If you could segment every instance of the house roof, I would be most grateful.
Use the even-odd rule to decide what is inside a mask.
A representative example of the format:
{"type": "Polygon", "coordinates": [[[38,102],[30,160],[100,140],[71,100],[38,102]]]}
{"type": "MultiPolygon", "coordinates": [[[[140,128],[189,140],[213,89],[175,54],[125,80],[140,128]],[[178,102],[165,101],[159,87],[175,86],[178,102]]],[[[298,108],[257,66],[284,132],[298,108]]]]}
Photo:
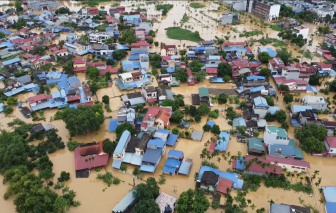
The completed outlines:
{"type": "Polygon", "coordinates": [[[227,179],[220,177],[219,180],[217,187],[217,191],[222,193],[227,194],[227,188],[230,191],[233,185],[233,181],[231,181],[227,179]]]}
{"type": "Polygon", "coordinates": [[[268,105],[266,99],[260,96],[259,96],[255,98],[254,99],[254,105],[256,106],[260,106],[265,107],[263,106],[267,107],[268,105]]]}
{"type": "MultiPolygon", "coordinates": [[[[177,200],[176,198],[169,195],[163,192],[162,191],[158,197],[157,197],[155,201],[158,206],[160,210],[160,212],[165,212],[166,208],[169,206],[170,208],[174,208],[175,205],[177,200]]],[[[174,209],[170,209],[172,210],[173,213],[174,211],[174,209]]]]}
{"type": "Polygon", "coordinates": [[[278,155],[278,151],[280,155],[288,156],[292,156],[294,157],[296,153],[294,147],[293,147],[289,145],[270,144],[269,147],[269,154],[278,155]]]}
{"type": "Polygon", "coordinates": [[[161,156],[162,152],[162,150],[158,149],[152,149],[148,148],[145,153],[142,159],[142,162],[145,162],[155,164],[158,162],[161,156]]]}
{"type": "Polygon", "coordinates": [[[321,187],[323,191],[324,197],[327,203],[329,202],[336,203],[336,195],[335,197],[336,191],[336,186],[323,186],[321,187]]]}
{"type": "Polygon", "coordinates": [[[148,42],[144,41],[140,41],[137,43],[132,43],[131,46],[133,48],[137,48],[145,46],[149,47],[150,46],[151,46],[148,42]]]}
{"type": "Polygon", "coordinates": [[[263,152],[265,151],[265,147],[262,144],[262,140],[264,139],[260,138],[249,138],[247,139],[248,145],[248,149],[251,150],[253,149],[254,150],[262,151],[263,152]]]}
{"type": "MultiPolygon", "coordinates": [[[[266,166],[263,169],[262,165],[258,165],[256,162],[252,162],[252,163],[248,169],[248,171],[253,172],[264,174],[267,172],[270,174],[275,174],[280,175],[281,173],[281,167],[279,166],[274,165],[266,166]],[[274,170],[275,167],[275,172],[274,170]]],[[[260,157],[256,157],[248,155],[248,156],[245,157],[245,161],[248,162],[256,158],[260,161],[264,163],[267,163],[266,159],[260,157]]]]}
{"type": "Polygon", "coordinates": [[[206,73],[209,74],[218,74],[218,72],[217,68],[213,68],[207,67],[206,69],[206,73]]]}
{"type": "Polygon", "coordinates": [[[32,81],[30,75],[26,74],[28,75],[26,75],[16,78],[17,81],[23,84],[24,84],[28,83],[32,81]]]}
{"type": "Polygon", "coordinates": [[[331,68],[330,69],[332,68],[332,64],[325,64],[324,62],[320,62],[316,64],[321,67],[323,69],[331,68]]]}
{"type": "Polygon", "coordinates": [[[118,202],[116,206],[113,208],[112,212],[125,212],[130,205],[134,202],[135,198],[133,195],[135,191],[133,190],[131,190],[122,200],[118,202]]]}
{"type": "Polygon", "coordinates": [[[200,98],[205,97],[209,97],[209,92],[208,88],[204,87],[202,87],[198,89],[200,98]]]}
{"type": "Polygon", "coordinates": [[[157,114],[156,119],[162,120],[164,123],[168,123],[171,115],[171,112],[169,112],[165,110],[159,110],[161,111],[157,114]]]}
{"type": "Polygon", "coordinates": [[[104,152],[103,149],[103,144],[101,140],[100,142],[96,143],[86,144],[75,149],[75,167],[76,171],[81,170],[88,169],[96,167],[106,166],[108,162],[109,156],[109,154],[104,152]],[[94,158],[92,158],[92,155],[94,155],[94,158]],[[91,158],[91,160],[87,159],[91,158]]]}
{"type": "Polygon", "coordinates": [[[149,120],[149,116],[150,114],[153,118],[157,116],[161,111],[165,111],[169,113],[173,112],[172,111],[172,109],[170,108],[160,107],[156,107],[150,106],[152,107],[148,107],[148,110],[146,114],[143,119],[143,121],[145,121],[149,120]]]}
{"type": "Polygon", "coordinates": [[[246,42],[224,42],[223,44],[224,46],[231,45],[242,45],[246,46],[246,42]]]}
{"type": "Polygon", "coordinates": [[[267,129],[270,131],[274,133],[277,133],[278,136],[282,138],[287,138],[287,134],[285,130],[285,129],[277,127],[278,126],[267,126],[267,129]]]}
{"type": "Polygon", "coordinates": [[[283,158],[270,156],[266,156],[266,161],[273,163],[277,162],[281,164],[284,164],[294,166],[300,167],[311,168],[310,165],[310,163],[302,160],[298,160],[291,158],[283,158]]]}
{"type": "Polygon", "coordinates": [[[329,136],[325,138],[325,140],[330,148],[336,148],[336,137],[329,137],[329,136]]]}
{"type": "Polygon", "coordinates": [[[35,103],[39,101],[51,99],[52,97],[51,95],[41,94],[33,97],[28,98],[29,105],[30,104],[31,104],[35,103]]]}
{"type": "Polygon", "coordinates": [[[118,143],[114,151],[114,153],[118,153],[118,154],[122,153],[122,152],[125,147],[127,142],[128,142],[129,138],[131,135],[131,133],[127,130],[125,130],[120,138],[118,143]]]}
{"type": "Polygon", "coordinates": [[[208,184],[212,185],[216,185],[219,179],[219,175],[212,171],[205,171],[203,174],[202,179],[201,177],[201,182],[206,182],[208,184]]]}

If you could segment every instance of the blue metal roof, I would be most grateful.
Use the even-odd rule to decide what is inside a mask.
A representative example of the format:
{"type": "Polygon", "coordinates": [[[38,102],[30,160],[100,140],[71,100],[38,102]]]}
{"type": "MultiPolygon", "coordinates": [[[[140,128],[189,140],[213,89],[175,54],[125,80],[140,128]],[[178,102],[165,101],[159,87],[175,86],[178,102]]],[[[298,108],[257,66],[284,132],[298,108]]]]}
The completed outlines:
{"type": "Polygon", "coordinates": [[[173,134],[169,134],[166,144],[168,146],[174,146],[178,138],[178,135],[173,134]]]}
{"type": "Polygon", "coordinates": [[[113,159],[112,168],[119,169],[120,169],[121,163],[122,165],[122,160],[119,160],[113,159]]]}
{"type": "Polygon", "coordinates": [[[109,131],[116,131],[116,129],[118,125],[118,120],[116,119],[111,119],[109,123],[109,131]]]}
{"type": "Polygon", "coordinates": [[[260,86],[258,87],[250,88],[250,92],[253,93],[251,92],[256,92],[260,91],[265,90],[265,87],[264,86],[260,86]]]}
{"type": "Polygon", "coordinates": [[[3,29],[2,29],[0,29],[0,32],[4,33],[4,34],[8,35],[15,32],[12,31],[3,29]]]}
{"type": "Polygon", "coordinates": [[[141,165],[140,167],[140,171],[142,171],[152,173],[155,171],[156,167],[153,165],[141,165]]]}
{"type": "Polygon", "coordinates": [[[245,161],[243,157],[239,157],[236,161],[236,169],[241,170],[243,171],[245,168],[245,161]]]}
{"type": "Polygon", "coordinates": [[[215,150],[217,150],[221,152],[226,151],[227,149],[227,148],[229,141],[230,134],[226,132],[220,132],[220,134],[218,138],[217,143],[215,147],[215,150]]]}
{"type": "Polygon", "coordinates": [[[145,162],[154,164],[158,163],[159,159],[160,160],[162,152],[160,149],[149,149],[151,148],[147,149],[142,159],[142,162],[145,162]]]}
{"type": "Polygon", "coordinates": [[[162,129],[159,128],[157,131],[159,133],[169,134],[170,132],[170,130],[162,129]]]}
{"type": "Polygon", "coordinates": [[[255,106],[263,107],[267,107],[268,105],[266,99],[260,96],[255,98],[254,97],[254,102],[255,106]]]}
{"type": "Polygon", "coordinates": [[[168,173],[175,174],[177,169],[179,169],[180,165],[181,165],[181,161],[178,160],[173,158],[168,158],[165,163],[164,165],[163,172],[168,173]]]}
{"type": "Polygon", "coordinates": [[[125,148],[126,144],[127,142],[128,144],[128,140],[131,135],[131,133],[127,130],[125,130],[120,138],[115,150],[114,153],[122,153],[124,148],[125,148]]]}
{"type": "Polygon", "coordinates": [[[166,68],[168,74],[169,73],[175,73],[175,67],[173,66],[168,66],[170,67],[166,68]]]}
{"type": "Polygon", "coordinates": [[[273,107],[269,107],[268,112],[272,114],[273,115],[274,115],[276,111],[280,111],[280,108],[279,107],[271,106],[273,107]]]}
{"type": "Polygon", "coordinates": [[[188,128],[190,124],[190,123],[185,121],[181,121],[180,125],[182,125],[186,128],[188,128]]]}
{"type": "Polygon", "coordinates": [[[242,189],[243,187],[243,180],[238,178],[240,177],[240,175],[235,173],[228,172],[224,172],[217,169],[211,168],[213,167],[205,166],[201,166],[199,173],[198,180],[201,180],[202,177],[204,172],[207,171],[211,171],[218,175],[222,178],[224,178],[232,181],[233,183],[233,188],[238,189],[242,189]]]}
{"type": "Polygon", "coordinates": [[[269,144],[269,153],[272,154],[276,154],[276,150],[279,150],[281,154],[281,155],[290,156],[295,156],[295,150],[292,146],[286,145],[271,144],[270,146],[269,144]]]}
{"type": "Polygon", "coordinates": [[[0,112],[3,112],[4,108],[4,104],[2,103],[0,103],[0,112]]]}
{"type": "Polygon", "coordinates": [[[336,211],[336,203],[326,203],[325,205],[326,213],[335,213],[336,211]]]}
{"type": "Polygon", "coordinates": [[[147,144],[147,148],[153,147],[158,148],[159,148],[163,149],[166,143],[166,142],[161,139],[157,138],[156,138],[149,140],[149,142],[147,144]]]}
{"type": "Polygon", "coordinates": [[[131,191],[118,203],[117,204],[113,209],[112,212],[116,213],[119,212],[125,212],[130,205],[134,202],[135,198],[133,195],[134,190],[131,191]]]}
{"type": "Polygon", "coordinates": [[[327,187],[322,187],[323,192],[325,200],[326,200],[326,203],[331,202],[336,203],[336,186],[329,186],[327,187]]]}
{"type": "Polygon", "coordinates": [[[312,107],[310,106],[306,106],[296,105],[292,105],[292,113],[300,112],[305,111],[307,110],[305,109],[310,109],[311,111],[312,107]]]}
{"type": "Polygon", "coordinates": [[[16,63],[21,62],[20,58],[13,58],[15,59],[6,60],[8,61],[3,61],[2,63],[4,66],[9,65],[16,63]]]}
{"type": "Polygon", "coordinates": [[[138,61],[134,61],[124,60],[126,61],[122,61],[122,65],[123,69],[127,69],[131,68],[136,69],[140,69],[140,62],[138,61]]]}
{"type": "MultiPolygon", "coordinates": [[[[163,172],[166,173],[171,174],[175,174],[176,172],[176,168],[167,166],[164,165],[163,172]]],[[[180,166],[176,167],[179,168],[179,167],[180,166]]],[[[167,161],[169,160],[168,158],[167,161]]]]}
{"type": "Polygon", "coordinates": [[[138,14],[134,15],[124,15],[123,18],[124,21],[133,21],[135,19],[140,19],[140,15],[138,14]]]}
{"type": "Polygon", "coordinates": [[[69,84],[76,82],[80,82],[80,81],[76,76],[72,76],[70,77],[69,77],[67,81],[68,81],[69,84]]]}
{"type": "Polygon", "coordinates": [[[266,80],[264,76],[248,76],[246,79],[249,81],[254,80],[266,80]]]}
{"type": "Polygon", "coordinates": [[[180,166],[180,168],[178,172],[180,174],[189,175],[190,169],[191,169],[192,163],[191,159],[184,158],[180,166]]]}
{"type": "Polygon", "coordinates": [[[210,127],[211,125],[211,129],[216,123],[215,121],[207,121],[207,123],[210,127]]]}
{"type": "Polygon", "coordinates": [[[168,155],[167,154],[168,158],[172,157],[173,158],[181,159],[183,156],[183,152],[182,151],[174,150],[169,150],[168,155]]]}

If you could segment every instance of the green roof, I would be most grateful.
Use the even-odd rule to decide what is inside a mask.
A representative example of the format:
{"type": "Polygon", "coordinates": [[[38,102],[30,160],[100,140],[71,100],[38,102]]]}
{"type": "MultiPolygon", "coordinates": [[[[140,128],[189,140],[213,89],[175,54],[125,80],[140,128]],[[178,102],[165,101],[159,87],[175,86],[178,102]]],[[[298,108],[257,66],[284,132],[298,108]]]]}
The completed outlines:
{"type": "Polygon", "coordinates": [[[293,139],[289,139],[289,141],[288,145],[295,147],[296,147],[295,143],[293,139]]]}
{"type": "Polygon", "coordinates": [[[304,157],[302,153],[302,151],[298,146],[297,148],[293,139],[289,139],[289,141],[288,145],[294,147],[295,153],[295,158],[304,159],[304,157]]]}
{"type": "Polygon", "coordinates": [[[199,94],[200,98],[205,97],[209,97],[209,93],[208,88],[202,87],[200,88],[199,89],[199,94]]]}
{"type": "Polygon", "coordinates": [[[270,131],[275,133],[276,132],[277,132],[277,136],[281,137],[282,138],[287,138],[287,134],[285,130],[282,128],[280,128],[276,126],[267,126],[267,127],[270,131]]]}
{"type": "Polygon", "coordinates": [[[252,149],[259,150],[264,152],[265,150],[264,146],[262,144],[262,138],[248,138],[248,149],[252,149]]]}

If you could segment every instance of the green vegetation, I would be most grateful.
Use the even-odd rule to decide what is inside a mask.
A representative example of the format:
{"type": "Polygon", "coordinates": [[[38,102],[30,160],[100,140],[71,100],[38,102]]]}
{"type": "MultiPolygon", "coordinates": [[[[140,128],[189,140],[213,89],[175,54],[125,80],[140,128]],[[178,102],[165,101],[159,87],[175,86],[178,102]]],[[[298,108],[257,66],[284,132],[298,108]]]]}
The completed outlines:
{"type": "Polygon", "coordinates": [[[112,174],[109,172],[104,173],[106,174],[100,174],[102,173],[97,174],[97,179],[101,180],[109,186],[107,187],[110,187],[112,183],[112,174]]]}
{"type": "Polygon", "coordinates": [[[187,14],[184,14],[184,15],[181,21],[182,23],[183,24],[189,21],[189,16],[188,18],[187,14]]]}
{"type": "Polygon", "coordinates": [[[198,9],[200,8],[204,8],[205,6],[206,5],[202,4],[195,2],[196,3],[193,2],[188,5],[192,8],[198,9]]]}
{"type": "Polygon", "coordinates": [[[71,139],[68,143],[67,141],[67,146],[69,151],[74,151],[76,147],[77,148],[79,146],[84,144],[85,143],[81,143],[76,141],[71,141],[71,139]]]}
{"type": "Polygon", "coordinates": [[[79,105],[77,109],[71,108],[67,108],[60,112],[62,120],[65,122],[67,130],[68,130],[71,136],[80,135],[84,135],[90,132],[97,130],[99,130],[100,126],[104,121],[104,113],[102,108],[102,104],[96,104],[92,106],[80,106],[79,105]]]}
{"type": "Polygon", "coordinates": [[[177,199],[177,204],[176,208],[177,212],[182,213],[197,212],[201,213],[202,212],[207,212],[207,210],[210,206],[210,202],[208,200],[205,195],[205,191],[200,189],[192,190],[193,189],[189,189],[186,191],[181,193],[181,194],[178,200],[177,199]]]}
{"type": "Polygon", "coordinates": [[[312,58],[311,52],[307,49],[304,53],[304,57],[309,59],[313,59],[312,58]]]}
{"type": "Polygon", "coordinates": [[[109,0],[87,0],[89,1],[85,1],[81,3],[89,6],[91,7],[96,6],[97,6],[101,3],[106,2],[112,2],[109,0]]]}
{"type": "Polygon", "coordinates": [[[299,128],[295,129],[295,137],[300,141],[302,150],[306,151],[308,153],[315,152],[320,153],[323,151],[324,147],[323,140],[324,142],[326,135],[327,137],[327,131],[325,127],[314,124],[308,124],[310,125],[306,125],[301,128],[299,128]]]}
{"type": "Polygon", "coordinates": [[[277,31],[281,31],[282,29],[280,26],[276,25],[269,25],[269,27],[273,30],[277,31]]]}
{"type": "Polygon", "coordinates": [[[158,4],[160,5],[156,5],[156,9],[158,10],[162,10],[162,14],[163,16],[167,15],[167,14],[169,11],[170,10],[174,7],[173,6],[172,4],[160,4],[162,5],[158,4]]]}
{"type": "Polygon", "coordinates": [[[60,177],[58,178],[58,182],[62,182],[66,181],[70,179],[70,173],[68,172],[62,171],[60,177]]]}
{"type": "Polygon", "coordinates": [[[259,30],[254,30],[250,31],[244,31],[244,32],[239,34],[239,37],[249,37],[254,36],[263,35],[263,32],[259,30]]]}
{"type": "Polygon", "coordinates": [[[141,183],[135,186],[133,195],[135,198],[139,200],[140,201],[136,204],[132,210],[133,213],[145,213],[143,212],[150,213],[156,213],[161,211],[155,202],[155,199],[159,196],[160,190],[160,189],[155,179],[151,177],[147,179],[145,183],[141,183]]]}
{"type": "Polygon", "coordinates": [[[165,184],[166,180],[165,175],[164,173],[161,173],[159,177],[159,179],[158,183],[161,185],[165,184]]]}
{"type": "Polygon", "coordinates": [[[292,32],[294,31],[290,30],[285,30],[280,32],[279,31],[278,36],[284,39],[292,41],[290,42],[297,45],[300,47],[302,47],[307,43],[307,39],[304,39],[302,35],[298,35],[292,32]]]}
{"type": "Polygon", "coordinates": [[[134,129],[132,125],[128,123],[124,123],[120,125],[119,124],[116,130],[116,134],[117,140],[119,140],[124,131],[128,130],[132,135],[134,133],[134,129]]]}
{"type": "Polygon", "coordinates": [[[258,57],[260,61],[260,62],[264,63],[268,63],[269,61],[272,57],[270,56],[269,55],[267,52],[260,52],[258,55],[258,57]]]}
{"type": "Polygon", "coordinates": [[[188,30],[177,27],[169,27],[171,28],[167,28],[167,37],[171,39],[182,40],[187,40],[195,42],[203,41],[204,40],[200,37],[199,32],[192,32],[188,30]]]}

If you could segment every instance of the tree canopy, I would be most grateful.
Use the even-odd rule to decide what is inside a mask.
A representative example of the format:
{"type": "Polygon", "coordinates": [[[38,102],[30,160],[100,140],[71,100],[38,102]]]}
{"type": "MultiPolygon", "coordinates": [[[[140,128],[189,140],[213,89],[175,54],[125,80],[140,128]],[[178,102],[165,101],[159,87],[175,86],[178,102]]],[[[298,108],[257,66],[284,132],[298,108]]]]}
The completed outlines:
{"type": "Polygon", "coordinates": [[[228,76],[232,76],[232,68],[230,64],[226,63],[220,63],[218,66],[218,75],[221,77],[228,76]]]}
{"type": "Polygon", "coordinates": [[[299,140],[301,144],[301,148],[305,151],[309,153],[313,151],[318,152],[322,152],[324,147],[323,142],[325,139],[327,135],[327,131],[325,127],[320,125],[312,124],[308,124],[300,128],[295,129],[295,137],[299,140]]]}
{"type": "Polygon", "coordinates": [[[286,66],[288,65],[289,61],[290,60],[292,56],[290,52],[287,51],[287,49],[283,49],[285,48],[277,50],[277,56],[283,61],[286,66]]]}
{"type": "Polygon", "coordinates": [[[205,193],[204,191],[200,189],[196,189],[195,191],[191,189],[188,190],[184,192],[182,192],[177,202],[177,204],[176,209],[178,213],[191,213],[189,212],[198,213],[202,213],[206,212],[210,205],[210,203],[206,197],[205,198],[205,193]]]}
{"type": "Polygon", "coordinates": [[[116,50],[114,51],[113,51],[112,55],[114,59],[119,61],[126,57],[127,56],[127,52],[124,50],[116,50]]]}
{"type": "Polygon", "coordinates": [[[176,79],[180,81],[181,82],[187,82],[188,78],[187,74],[185,69],[180,69],[176,71],[175,74],[176,79]]]}
{"type": "Polygon", "coordinates": [[[193,61],[188,64],[190,65],[188,65],[190,69],[193,73],[196,73],[202,70],[200,69],[205,65],[201,63],[197,60],[193,60],[193,61]]]}
{"type": "Polygon", "coordinates": [[[272,57],[271,58],[267,52],[260,52],[258,55],[258,57],[260,61],[260,62],[264,63],[268,63],[269,61],[272,57]]]}
{"type": "Polygon", "coordinates": [[[132,135],[134,132],[134,127],[129,123],[124,123],[120,125],[119,124],[116,130],[116,134],[117,140],[119,140],[122,134],[125,130],[128,130],[132,135]]]}
{"type": "Polygon", "coordinates": [[[267,68],[262,68],[259,73],[260,76],[271,76],[271,70],[267,68]]]}
{"type": "Polygon", "coordinates": [[[61,113],[61,117],[63,121],[64,121],[69,132],[71,136],[80,135],[84,135],[90,132],[97,130],[99,130],[100,126],[104,121],[104,113],[102,109],[102,105],[100,104],[96,104],[92,106],[78,106],[77,109],[72,108],[68,108],[64,109],[61,113]]]}
{"type": "Polygon", "coordinates": [[[123,31],[123,32],[121,36],[120,35],[118,39],[120,43],[125,43],[123,44],[128,43],[126,44],[136,43],[137,41],[136,39],[134,30],[130,30],[132,29],[128,30],[123,31]]]}

